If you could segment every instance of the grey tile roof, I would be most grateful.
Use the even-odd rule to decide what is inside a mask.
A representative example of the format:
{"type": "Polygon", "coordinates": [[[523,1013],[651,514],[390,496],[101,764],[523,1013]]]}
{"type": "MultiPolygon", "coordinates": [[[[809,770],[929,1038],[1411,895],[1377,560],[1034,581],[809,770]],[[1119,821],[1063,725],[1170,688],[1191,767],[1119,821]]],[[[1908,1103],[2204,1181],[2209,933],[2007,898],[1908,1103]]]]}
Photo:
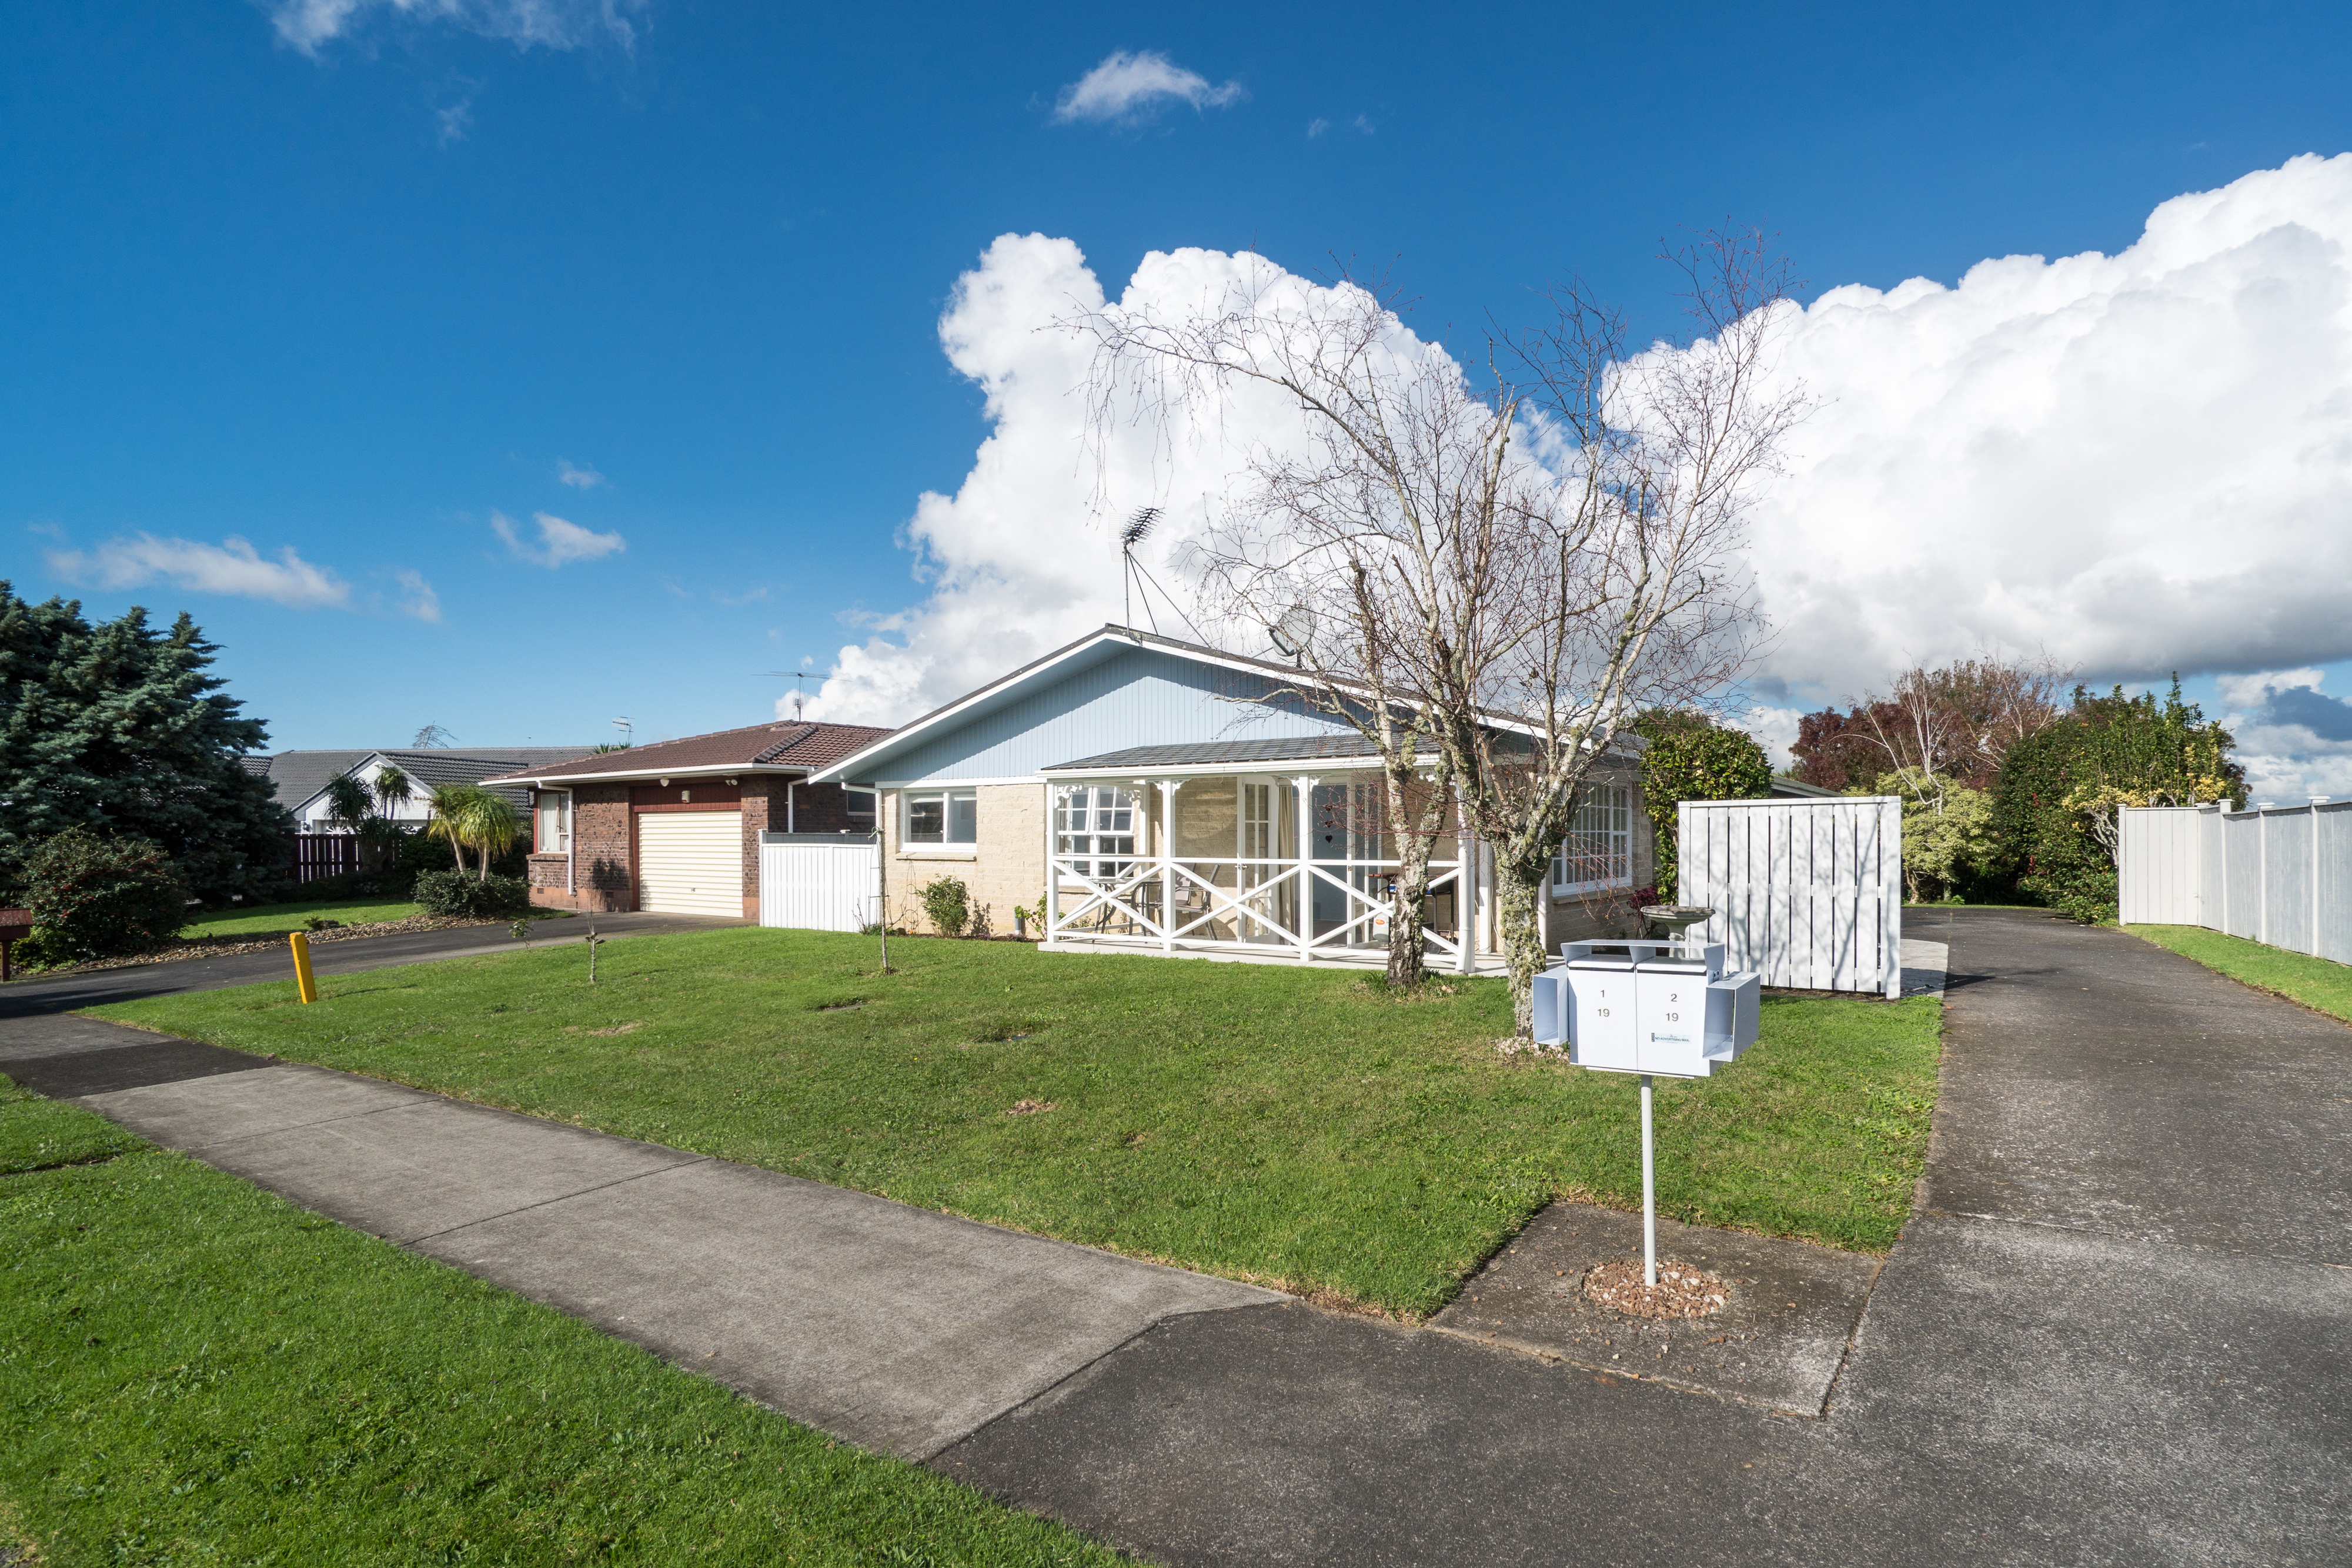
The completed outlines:
{"type": "Polygon", "coordinates": [[[1135,747],[1055,765],[1044,771],[1118,772],[1162,768],[1192,768],[1273,761],[1377,758],[1378,749],[1370,741],[1358,735],[1328,735],[1304,737],[1222,741],[1135,747]]]}
{"type": "MultiPolygon", "coordinates": [[[[583,748],[576,747],[471,747],[463,752],[439,748],[400,748],[287,751],[265,758],[248,757],[242,759],[247,768],[270,779],[277,803],[295,810],[320,793],[331,779],[380,755],[400,768],[424,790],[445,783],[473,783],[537,763],[558,761],[579,757],[583,748]]],[[[527,792],[519,789],[499,789],[499,792],[519,806],[527,802],[527,792]]]]}

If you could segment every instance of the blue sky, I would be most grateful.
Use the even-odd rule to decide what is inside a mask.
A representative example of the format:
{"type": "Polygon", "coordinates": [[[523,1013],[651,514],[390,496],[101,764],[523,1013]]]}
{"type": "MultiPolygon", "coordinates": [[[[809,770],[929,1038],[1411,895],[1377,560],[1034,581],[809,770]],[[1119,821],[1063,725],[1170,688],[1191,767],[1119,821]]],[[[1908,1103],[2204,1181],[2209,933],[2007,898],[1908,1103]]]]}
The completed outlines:
{"type": "Polygon", "coordinates": [[[2335,5],[1893,8],[1880,6],[1405,8],[793,7],[652,1],[611,12],[550,0],[311,0],[308,9],[186,0],[169,5],[18,5],[1,71],[0,570],[27,595],[78,594],[93,612],[189,609],[225,648],[223,669],[281,747],[394,744],[436,722],[467,744],[593,742],[630,714],[642,738],[758,721],[786,685],[762,671],[827,667],[867,623],[926,597],[900,535],[923,491],[954,492],[989,429],[979,392],[941,354],[938,322],[959,277],[1003,233],[1067,236],[1115,287],[1150,249],[1253,247],[1302,273],[1340,256],[1393,262],[1427,334],[1528,316],[1530,288],[1580,272],[1660,331],[1673,326],[1657,237],[1728,216],[1773,227],[1814,287],[1957,278],[1984,256],[2122,250],[2163,201],[2352,143],[2352,13],[2335,5]],[[1159,50],[1212,94],[1137,121],[1057,121],[1056,97],[1115,50],[1159,50]],[[142,534],[219,551],[248,540],[257,569],[106,550],[142,534]],[[341,17],[305,51],[277,23],[341,17]],[[290,547],[311,578],[270,574],[290,547]]]}

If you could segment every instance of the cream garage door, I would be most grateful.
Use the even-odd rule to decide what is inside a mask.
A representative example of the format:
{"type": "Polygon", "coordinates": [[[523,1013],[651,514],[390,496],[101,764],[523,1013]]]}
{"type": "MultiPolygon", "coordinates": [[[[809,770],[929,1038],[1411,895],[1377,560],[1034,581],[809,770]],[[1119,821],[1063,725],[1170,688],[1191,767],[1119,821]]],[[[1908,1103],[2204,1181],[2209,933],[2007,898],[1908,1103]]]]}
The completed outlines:
{"type": "Polygon", "coordinates": [[[653,912],[742,917],[741,811],[738,810],[644,812],[638,816],[639,909],[653,912]]]}

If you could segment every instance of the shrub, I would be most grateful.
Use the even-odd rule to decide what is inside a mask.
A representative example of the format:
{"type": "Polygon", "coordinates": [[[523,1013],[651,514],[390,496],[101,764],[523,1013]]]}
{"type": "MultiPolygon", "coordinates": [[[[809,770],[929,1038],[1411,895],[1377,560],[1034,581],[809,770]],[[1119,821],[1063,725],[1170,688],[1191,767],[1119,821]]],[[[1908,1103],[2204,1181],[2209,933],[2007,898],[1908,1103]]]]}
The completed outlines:
{"type": "Polygon", "coordinates": [[[77,958],[55,931],[37,925],[22,937],[16,939],[10,946],[11,964],[18,968],[34,969],[71,963],[77,958]]]}
{"type": "Polygon", "coordinates": [[[970,891],[961,879],[942,876],[923,886],[920,896],[927,918],[938,935],[950,937],[961,936],[971,916],[970,891]]]}
{"type": "Polygon", "coordinates": [[[1653,826],[1654,881],[1663,898],[1678,898],[1678,806],[1682,801],[1761,798],[1771,792],[1771,768],[1763,747],[1744,732],[1717,727],[1699,715],[1654,710],[1642,715],[1630,727],[1650,743],[1643,759],[1643,808],[1653,826]]]}
{"type": "Polygon", "coordinates": [[[171,940],[184,922],[189,892],[157,843],[133,835],[105,837],[83,828],[72,828],[42,840],[26,859],[24,879],[36,926],[46,928],[54,949],[72,958],[101,957],[146,951],[171,940]]]}
{"type": "MultiPolygon", "coordinates": [[[[389,869],[381,874],[381,883],[386,893],[415,898],[414,887],[421,878],[435,872],[456,870],[458,863],[451,844],[443,839],[411,831],[405,831],[389,869]]],[[[493,877],[523,878],[527,870],[526,849],[520,841],[492,858],[490,871],[493,877]]]]}
{"type": "Polygon", "coordinates": [[[426,873],[417,877],[412,897],[428,915],[482,919],[519,915],[529,911],[529,884],[520,877],[494,874],[485,878],[454,869],[426,873]]]}

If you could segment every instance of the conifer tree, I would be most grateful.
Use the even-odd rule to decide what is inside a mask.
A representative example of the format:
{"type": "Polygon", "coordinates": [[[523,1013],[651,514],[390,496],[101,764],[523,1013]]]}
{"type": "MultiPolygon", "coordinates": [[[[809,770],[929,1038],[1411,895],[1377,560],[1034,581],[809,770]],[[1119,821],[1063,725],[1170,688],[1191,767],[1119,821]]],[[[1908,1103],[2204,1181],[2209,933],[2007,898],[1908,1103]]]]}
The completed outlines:
{"type": "Polygon", "coordinates": [[[286,880],[290,815],[274,801],[268,781],[247,771],[241,758],[266,744],[266,726],[241,714],[242,703],[220,693],[224,681],[207,673],[217,651],[184,612],[167,632],[151,626],[146,611],[134,607],[118,620],[92,624],[75,601],[28,601],[0,579],[0,902],[21,903],[20,873],[32,845],[69,827],[147,838],[163,847],[193,895],[211,904],[238,894],[254,902],[277,890],[286,880]]]}

